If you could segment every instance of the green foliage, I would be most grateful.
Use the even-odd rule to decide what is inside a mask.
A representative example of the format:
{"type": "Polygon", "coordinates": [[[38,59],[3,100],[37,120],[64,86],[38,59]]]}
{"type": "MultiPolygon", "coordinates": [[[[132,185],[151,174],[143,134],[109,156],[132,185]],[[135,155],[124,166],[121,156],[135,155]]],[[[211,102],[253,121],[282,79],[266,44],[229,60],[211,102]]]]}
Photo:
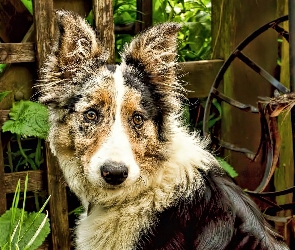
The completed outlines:
{"type": "Polygon", "coordinates": [[[7,65],[8,64],[0,64],[0,75],[3,73],[7,65]]]}
{"type": "MultiPolygon", "coordinates": [[[[182,23],[183,27],[178,35],[179,43],[179,48],[178,52],[179,56],[179,61],[187,61],[209,59],[211,52],[211,0],[153,0],[153,24],[170,21],[182,23]]],[[[122,25],[134,22],[136,19],[136,0],[116,0],[114,3],[114,19],[115,25],[122,25]]],[[[116,62],[120,62],[120,52],[123,48],[125,43],[131,40],[133,36],[121,34],[116,36],[116,62]]]]}
{"type": "MultiPolygon", "coordinates": [[[[114,24],[118,26],[133,23],[136,21],[136,16],[137,12],[136,5],[136,0],[114,0],[113,2],[114,18],[114,24]]],[[[115,37],[115,53],[116,63],[120,63],[120,53],[123,49],[125,44],[130,42],[132,38],[132,36],[128,34],[116,34],[115,37]]]]}
{"type": "Polygon", "coordinates": [[[92,9],[87,16],[86,19],[86,20],[93,28],[94,25],[94,17],[92,9]]]}
{"type": "MultiPolygon", "coordinates": [[[[178,36],[179,42],[179,61],[187,61],[209,59],[211,52],[211,0],[153,0],[153,23],[159,23],[168,21],[179,22],[183,24],[183,27],[178,36]]],[[[136,4],[136,0],[114,0],[113,2],[114,24],[119,26],[135,22],[137,13],[136,4]]],[[[118,34],[116,37],[116,62],[120,62],[120,52],[123,48],[125,43],[131,40],[132,36],[125,34],[118,34]]],[[[21,0],[21,1],[31,14],[33,13],[32,2],[31,0],[21,0]]],[[[86,19],[93,27],[93,12],[91,11],[86,19]]],[[[1,72],[1,64],[0,66],[0,74],[1,72]]]]}
{"type": "Polygon", "coordinates": [[[10,119],[4,123],[2,128],[3,132],[9,131],[16,134],[26,137],[33,136],[44,139],[46,138],[49,130],[48,117],[48,111],[46,107],[38,103],[27,101],[22,100],[19,102],[14,103],[10,111],[9,115],[10,119]]]}
{"type": "Polygon", "coordinates": [[[228,163],[223,159],[219,157],[216,157],[216,158],[220,164],[223,169],[228,173],[230,177],[234,178],[238,176],[238,174],[230,164],[228,163]]]}
{"type": "Polygon", "coordinates": [[[20,197],[20,179],[18,182],[15,193],[13,201],[12,207],[3,214],[0,218],[0,248],[3,250],[15,250],[19,249],[24,250],[33,250],[38,248],[43,242],[49,233],[50,231],[49,219],[47,214],[43,214],[42,212],[48,202],[49,197],[39,212],[35,212],[29,213],[25,211],[26,192],[27,190],[28,176],[26,176],[24,194],[22,208],[18,208],[20,197]]]}
{"type": "Polygon", "coordinates": [[[79,206],[77,207],[73,210],[68,213],[69,215],[73,214],[77,216],[78,216],[85,212],[85,210],[83,206],[79,206]]]}
{"type": "Polygon", "coordinates": [[[135,22],[136,18],[137,9],[136,8],[136,0],[114,0],[113,3],[113,7],[114,13],[113,18],[114,16],[114,24],[117,25],[123,25],[135,22]]]}
{"type": "Polygon", "coordinates": [[[187,61],[209,59],[211,52],[211,0],[155,0],[153,3],[153,19],[154,23],[170,21],[182,23],[183,27],[178,35],[179,43],[179,61],[187,61]]]}
{"type": "MultiPolygon", "coordinates": [[[[4,71],[7,65],[8,64],[0,64],[0,77],[1,75],[4,71]]],[[[1,102],[1,98],[0,100],[1,102]]],[[[1,43],[1,42],[0,41],[0,43],[1,43]]]]}
{"type": "Polygon", "coordinates": [[[32,0],[21,0],[21,1],[23,4],[27,9],[30,13],[31,14],[33,15],[33,9],[32,0]]]}
{"type": "MultiPolygon", "coordinates": [[[[3,91],[5,92],[0,92],[0,103],[8,94],[12,91],[3,91]]],[[[1,65],[0,64],[0,66],[1,66],[1,65]]],[[[0,71],[0,73],[1,73],[1,72],[0,71]]]]}

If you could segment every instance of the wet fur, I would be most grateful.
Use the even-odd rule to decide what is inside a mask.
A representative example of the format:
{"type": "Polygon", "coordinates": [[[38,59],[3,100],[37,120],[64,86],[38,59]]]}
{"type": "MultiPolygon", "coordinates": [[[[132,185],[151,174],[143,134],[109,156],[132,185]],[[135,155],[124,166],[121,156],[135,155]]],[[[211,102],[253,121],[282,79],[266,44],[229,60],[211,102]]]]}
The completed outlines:
{"type": "Polygon", "coordinates": [[[49,106],[51,127],[48,139],[52,150],[57,157],[69,187],[80,199],[87,212],[81,217],[76,230],[76,248],[85,250],[104,249],[199,249],[203,250],[240,249],[288,249],[280,236],[275,233],[265,221],[253,202],[228,178],[215,159],[206,149],[207,142],[195,134],[190,134],[182,125],[180,118],[183,95],[183,90],[177,79],[176,72],[176,52],[177,48],[176,35],[181,26],[174,23],[165,23],[151,28],[138,36],[127,46],[122,54],[121,66],[107,65],[108,53],[96,38],[95,33],[83,19],[72,12],[58,10],[56,17],[58,26],[56,42],[42,71],[42,78],[37,86],[40,96],[39,101],[49,106]],[[100,174],[100,166],[108,161],[115,162],[123,162],[128,168],[128,177],[122,184],[115,186],[106,183],[100,174]],[[139,127],[134,121],[134,117],[139,114],[143,119],[143,124],[139,127]],[[96,120],[88,119],[88,111],[96,113],[96,120]]]}

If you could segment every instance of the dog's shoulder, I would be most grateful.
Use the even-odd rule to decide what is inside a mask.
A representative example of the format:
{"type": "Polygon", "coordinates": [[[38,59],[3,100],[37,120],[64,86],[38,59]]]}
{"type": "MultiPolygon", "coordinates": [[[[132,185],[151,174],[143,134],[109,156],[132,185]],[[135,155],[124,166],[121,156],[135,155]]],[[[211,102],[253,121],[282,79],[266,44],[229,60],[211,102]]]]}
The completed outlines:
{"type": "Polygon", "coordinates": [[[162,212],[157,214],[157,219],[149,232],[142,233],[137,247],[139,249],[203,249],[201,250],[217,249],[288,249],[279,235],[275,233],[264,219],[254,202],[224,173],[217,167],[213,167],[207,171],[200,170],[200,176],[204,185],[201,191],[199,187],[195,189],[190,199],[185,198],[181,198],[171,206],[167,208],[162,212]]]}

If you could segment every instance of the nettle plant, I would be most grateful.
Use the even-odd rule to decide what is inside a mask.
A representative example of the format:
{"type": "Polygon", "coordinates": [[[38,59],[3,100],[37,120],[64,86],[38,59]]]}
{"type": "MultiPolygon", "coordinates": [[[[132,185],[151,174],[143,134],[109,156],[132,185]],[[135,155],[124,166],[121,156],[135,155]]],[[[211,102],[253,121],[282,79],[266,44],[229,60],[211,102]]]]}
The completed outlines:
{"type": "MultiPolygon", "coordinates": [[[[20,165],[28,166],[22,170],[38,170],[43,160],[41,140],[46,138],[49,129],[48,120],[48,109],[40,104],[29,101],[20,101],[13,104],[9,114],[10,119],[5,122],[2,127],[2,132],[10,132],[16,139],[19,148],[14,153],[9,145],[5,156],[8,158],[8,172],[17,172],[20,165]],[[22,139],[29,138],[37,138],[37,144],[25,149],[22,146],[22,139]],[[17,156],[21,156],[19,159],[17,156]]],[[[22,200],[22,205],[18,203],[21,199],[20,179],[18,182],[13,199],[11,208],[0,216],[0,249],[6,250],[19,249],[30,250],[37,249],[43,242],[49,233],[50,229],[48,214],[41,213],[48,202],[49,198],[45,201],[44,205],[40,208],[39,203],[39,197],[38,193],[34,192],[35,201],[35,205],[37,212],[28,212],[24,209],[27,198],[28,174],[25,180],[25,182],[22,200]]],[[[2,101],[11,91],[0,92],[0,101],[2,101]]]]}
{"type": "Polygon", "coordinates": [[[9,113],[9,120],[5,121],[2,127],[2,132],[9,132],[13,135],[7,145],[7,150],[5,156],[5,172],[14,172],[26,170],[36,170],[40,168],[44,160],[43,156],[42,139],[46,139],[49,128],[48,119],[48,111],[46,107],[38,103],[26,100],[21,100],[21,101],[13,103],[9,113]],[[17,145],[12,148],[12,142],[16,142],[17,145]],[[23,143],[26,145],[24,149],[23,143]]]}

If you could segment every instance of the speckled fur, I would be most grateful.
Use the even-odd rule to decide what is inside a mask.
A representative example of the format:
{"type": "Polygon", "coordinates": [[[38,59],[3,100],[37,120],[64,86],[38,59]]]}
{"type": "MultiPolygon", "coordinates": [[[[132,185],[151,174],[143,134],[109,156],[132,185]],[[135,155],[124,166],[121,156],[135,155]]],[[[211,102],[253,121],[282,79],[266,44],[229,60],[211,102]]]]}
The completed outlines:
{"type": "Polygon", "coordinates": [[[37,87],[40,95],[39,101],[49,106],[51,127],[48,139],[53,152],[57,157],[69,187],[80,199],[87,212],[81,217],[76,230],[76,248],[81,250],[120,249],[230,249],[266,249],[287,249],[279,236],[270,229],[251,200],[236,186],[228,179],[216,160],[206,149],[207,143],[196,134],[190,134],[182,125],[180,119],[183,90],[176,77],[176,54],[177,46],[176,35],[181,26],[172,22],[158,25],[137,36],[123,51],[121,65],[113,66],[106,65],[108,53],[96,38],[95,33],[83,19],[72,12],[58,11],[56,15],[58,27],[56,42],[42,71],[42,76],[37,87]],[[121,184],[114,186],[106,183],[100,174],[100,165],[109,160],[124,163],[128,168],[128,178],[121,184]],[[143,119],[143,125],[137,126],[132,118],[139,113],[143,119]],[[96,115],[95,119],[89,120],[86,113],[90,111],[94,111],[96,115]],[[260,237],[257,230],[262,232],[260,237]]]}

